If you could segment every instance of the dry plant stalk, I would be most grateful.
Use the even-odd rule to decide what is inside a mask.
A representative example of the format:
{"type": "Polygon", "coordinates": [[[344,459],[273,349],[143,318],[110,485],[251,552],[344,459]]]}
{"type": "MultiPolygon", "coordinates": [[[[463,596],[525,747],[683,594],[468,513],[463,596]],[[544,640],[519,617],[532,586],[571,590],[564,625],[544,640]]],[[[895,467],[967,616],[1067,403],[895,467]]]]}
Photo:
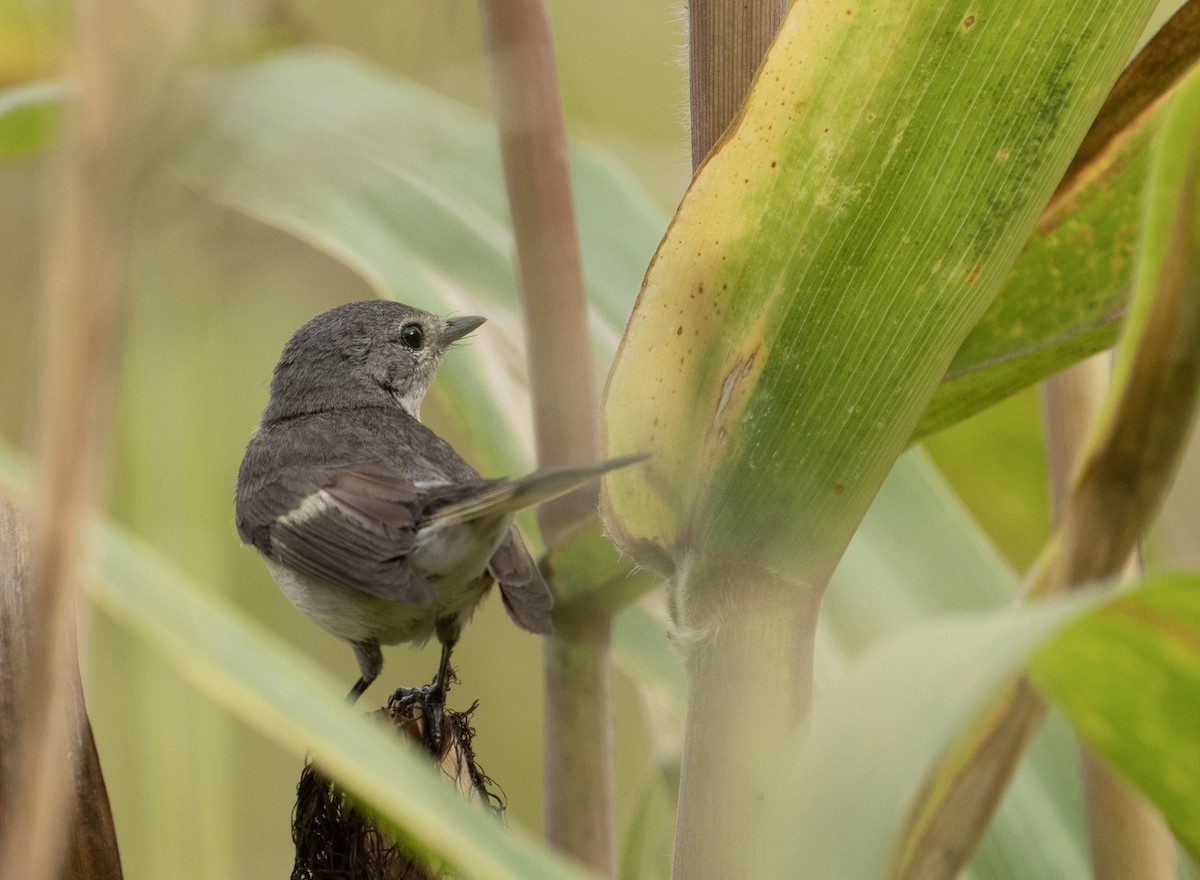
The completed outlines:
{"type": "MultiPolygon", "coordinates": [[[[293,818],[293,840],[297,851],[291,880],[329,880],[334,877],[349,880],[432,880],[445,876],[424,857],[375,823],[371,817],[360,810],[336,784],[324,777],[310,759],[301,774],[293,818]]],[[[489,788],[493,784],[474,758],[470,720],[477,703],[462,713],[446,710],[442,722],[441,753],[436,757],[444,775],[467,800],[488,805],[499,817],[505,809],[502,797],[489,788]]],[[[394,704],[371,714],[376,721],[390,725],[396,736],[427,747],[426,718],[418,703],[402,706],[394,704]]]]}
{"type": "Polygon", "coordinates": [[[25,673],[30,698],[21,711],[26,722],[17,754],[18,771],[13,783],[11,822],[0,845],[0,876],[39,880],[56,876],[62,852],[61,830],[75,780],[71,763],[72,671],[76,654],[75,591],[89,551],[84,536],[85,515],[102,498],[120,350],[121,305],[127,279],[138,182],[150,149],[153,119],[192,31],[191,0],[162,3],[152,7],[115,0],[78,0],[73,4],[74,42],[68,75],[77,85],[67,119],[54,192],[56,225],[49,232],[44,261],[47,278],[43,324],[46,342],[41,379],[40,445],[36,486],[38,505],[31,564],[37,586],[29,619],[29,663],[25,673]]]}
{"type": "MultiPolygon", "coordinates": [[[[30,648],[30,619],[34,584],[30,568],[30,531],[26,515],[7,500],[0,496],[0,834],[6,833],[7,817],[13,813],[10,784],[17,776],[16,755],[26,722],[25,707],[31,703],[26,673],[30,648]]],[[[73,880],[119,880],[122,874],[116,838],[105,785],[83,701],[82,689],[73,653],[69,656],[70,704],[66,724],[70,758],[64,763],[74,769],[73,790],[65,807],[71,818],[63,824],[63,877],[73,880]]]]}
{"type": "MultiPolygon", "coordinates": [[[[1176,876],[1174,840],[1164,819],[1145,797],[1109,767],[1084,742],[1080,740],[1080,766],[1084,787],[1093,870],[1097,880],[1137,877],[1146,880],[1171,880],[1176,876]]],[[[1042,395],[1052,518],[1056,523],[1069,498],[1072,475],[1091,426],[1099,414],[1108,387],[1111,353],[1105,352],[1073,366],[1043,382],[1042,395]]],[[[1123,579],[1130,580],[1141,573],[1139,554],[1135,551],[1128,561],[1123,579]]]]}

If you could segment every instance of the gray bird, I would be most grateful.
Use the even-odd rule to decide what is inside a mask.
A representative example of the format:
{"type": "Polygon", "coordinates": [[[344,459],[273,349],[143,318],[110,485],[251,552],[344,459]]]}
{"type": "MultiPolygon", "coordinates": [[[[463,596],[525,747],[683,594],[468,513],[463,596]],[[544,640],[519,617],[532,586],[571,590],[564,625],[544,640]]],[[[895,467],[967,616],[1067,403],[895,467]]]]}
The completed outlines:
{"type": "Polygon", "coordinates": [[[442,646],[439,668],[428,695],[435,705],[444,700],[451,653],[475,607],[496,582],[509,615],[522,629],[539,634],[551,633],[552,595],[511,520],[515,512],[571,490],[636,458],[618,459],[592,466],[539,471],[520,479],[484,479],[442,439],[419,421],[420,405],[448,348],[485,322],[475,315],[446,319],[393,301],[369,301],[340,306],[315,317],[291,336],[275,369],[268,402],[240,467],[236,491],[236,525],[241,540],[256,547],[287,599],[324,629],[352,645],[361,673],[347,697],[353,704],[382,670],[381,644],[422,643],[435,634],[442,646]]]}

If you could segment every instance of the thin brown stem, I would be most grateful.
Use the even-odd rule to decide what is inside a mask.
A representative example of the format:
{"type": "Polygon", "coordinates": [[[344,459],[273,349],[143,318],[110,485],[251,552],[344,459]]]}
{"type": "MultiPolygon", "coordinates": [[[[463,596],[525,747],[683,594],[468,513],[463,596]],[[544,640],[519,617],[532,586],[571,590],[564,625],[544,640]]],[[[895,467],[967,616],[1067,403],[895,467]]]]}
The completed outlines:
{"type": "Polygon", "coordinates": [[[85,516],[103,494],[120,353],[120,315],[129,264],[136,187],[152,129],[149,122],[187,40],[193,18],[188,0],[157,5],[152,12],[117,0],[77,0],[73,5],[75,34],[70,74],[78,86],[67,123],[58,180],[54,191],[56,227],[52,229],[46,254],[45,334],[36,492],[39,505],[31,559],[38,590],[30,616],[27,720],[19,753],[21,771],[13,786],[13,809],[1,848],[0,876],[36,879],[58,876],[63,812],[77,779],[71,760],[72,665],[75,655],[75,592],[88,552],[84,534],[85,516]]]}
{"type": "MultiPolygon", "coordinates": [[[[112,74],[100,52],[89,51],[92,41],[83,40],[78,58],[81,94],[68,135],[62,170],[63,221],[49,255],[50,275],[45,322],[49,331],[44,363],[38,491],[40,507],[33,547],[33,569],[39,584],[30,621],[29,707],[13,814],[3,876],[36,878],[54,876],[61,843],[57,832],[68,800],[73,770],[63,759],[68,753],[69,659],[74,657],[75,589],[84,555],[83,514],[99,497],[115,388],[120,303],[126,270],[129,196],[128,177],[119,145],[126,141],[126,115],[119,109],[112,74]]],[[[103,15],[86,3],[78,8],[80,29],[103,15]]]]}
{"type": "Polygon", "coordinates": [[[547,841],[605,876],[615,876],[615,853],[611,818],[614,814],[613,743],[609,665],[609,619],[601,617],[588,622],[576,619],[566,624],[556,623],[559,631],[548,640],[545,651],[546,696],[545,823],[547,841]]]}
{"type": "Polygon", "coordinates": [[[1041,387],[1043,423],[1047,462],[1047,475],[1052,522],[1058,522],[1069,499],[1074,471],[1080,451],[1107,391],[1111,352],[1104,352],[1058,373],[1046,380],[1041,387]]]}
{"type": "MultiPolygon", "coordinates": [[[[1161,814],[1141,794],[1116,773],[1085,744],[1080,741],[1080,767],[1084,786],[1093,874],[1096,880],[1168,880],[1176,876],[1173,838],[1161,814]]],[[[1111,355],[1103,353],[1061,372],[1043,383],[1042,394],[1052,517],[1056,524],[1068,502],[1075,467],[1093,421],[1098,416],[1107,390],[1111,355]]],[[[1126,566],[1126,577],[1136,576],[1141,567],[1135,553],[1126,566]]]]}
{"type": "Polygon", "coordinates": [[[1136,789],[1086,746],[1081,746],[1081,766],[1087,810],[1090,849],[1095,880],[1174,880],[1177,876],[1175,849],[1172,836],[1161,813],[1136,789]]]}
{"type": "MultiPolygon", "coordinates": [[[[596,409],[587,330],[587,304],[569,175],[566,137],[560,104],[550,28],[542,0],[480,0],[519,269],[539,465],[578,464],[596,460],[596,409]]],[[[562,626],[546,643],[546,830],[549,843],[608,877],[614,869],[611,720],[607,619],[588,627],[562,626]]],[[[548,544],[596,512],[595,489],[575,493],[541,507],[539,521],[548,544]]]]}
{"type": "MultiPolygon", "coordinates": [[[[569,174],[567,144],[558,91],[551,35],[542,0],[481,0],[484,28],[519,268],[539,466],[594,462],[596,454],[596,405],[587,331],[587,304],[569,174]]],[[[594,498],[570,495],[560,505],[544,504],[538,519],[550,544],[565,529],[595,513],[594,498]]]]}

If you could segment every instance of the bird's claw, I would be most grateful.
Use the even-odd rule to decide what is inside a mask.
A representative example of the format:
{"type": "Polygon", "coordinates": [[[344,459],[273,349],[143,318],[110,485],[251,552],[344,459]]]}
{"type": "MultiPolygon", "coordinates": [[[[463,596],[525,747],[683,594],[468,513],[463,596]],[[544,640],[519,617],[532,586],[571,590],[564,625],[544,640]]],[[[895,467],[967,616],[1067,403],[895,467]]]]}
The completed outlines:
{"type": "Polygon", "coordinates": [[[413,688],[405,687],[398,687],[388,699],[387,706],[391,711],[405,712],[416,706],[420,708],[425,721],[424,744],[437,757],[441,756],[446,687],[439,680],[427,685],[413,688]]]}

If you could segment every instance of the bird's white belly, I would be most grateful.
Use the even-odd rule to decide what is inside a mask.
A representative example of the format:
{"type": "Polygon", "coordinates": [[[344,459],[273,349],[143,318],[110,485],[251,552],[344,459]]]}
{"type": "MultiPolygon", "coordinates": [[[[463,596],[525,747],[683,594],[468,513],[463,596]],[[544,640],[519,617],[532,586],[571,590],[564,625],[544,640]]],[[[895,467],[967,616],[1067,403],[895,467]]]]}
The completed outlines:
{"type": "Polygon", "coordinates": [[[490,588],[490,578],[482,577],[483,564],[474,578],[468,580],[433,582],[438,589],[438,596],[433,602],[423,605],[392,601],[352,588],[328,583],[296,572],[264,556],[268,569],[284,593],[294,606],[331,634],[351,642],[375,639],[384,645],[407,642],[422,643],[433,636],[438,618],[468,616],[490,588]]]}

